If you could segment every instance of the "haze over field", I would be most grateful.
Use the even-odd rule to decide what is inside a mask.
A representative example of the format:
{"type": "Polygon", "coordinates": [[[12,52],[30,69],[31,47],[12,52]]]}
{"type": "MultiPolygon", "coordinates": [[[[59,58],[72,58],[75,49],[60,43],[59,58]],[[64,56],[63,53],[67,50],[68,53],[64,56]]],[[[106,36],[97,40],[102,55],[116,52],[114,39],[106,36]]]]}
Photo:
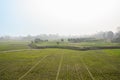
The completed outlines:
{"type": "Polygon", "coordinates": [[[0,80],[57,80],[120,80],[120,0],[0,0],[0,80]]]}
{"type": "Polygon", "coordinates": [[[111,30],[111,31],[115,32],[117,27],[120,26],[120,0],[1,0],[0,3],[0,36],[8,35],[15,36],[21,35],[25,35],[32,34],[30,35],[45,34],[58,34],[56,33],[63,35],[86,35],[95,33],[101,31],[107,31],[111,30]]]}

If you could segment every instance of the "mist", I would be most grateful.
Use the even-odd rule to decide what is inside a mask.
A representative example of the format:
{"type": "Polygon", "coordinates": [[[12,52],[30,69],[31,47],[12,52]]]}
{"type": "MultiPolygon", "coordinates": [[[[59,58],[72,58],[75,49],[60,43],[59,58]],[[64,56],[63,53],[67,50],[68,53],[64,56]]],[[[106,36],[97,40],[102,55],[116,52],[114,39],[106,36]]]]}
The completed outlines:
{"type": "Polygon", "coordinates": [[[70,35],[91,35],[101,31],[111,31],[115,32],[118,26],[120,26],[120,1],[118,0],[73,0],[59,0],[61,1],[55,0],[14,0],[8,1],[10,0],[3,0],[5,1],[0,1],[0,8],[1,12],[0,15],[0,36],[10,35],[11,36],[19,36],[32,35],[47,34],[51,34],[70,35]]]}

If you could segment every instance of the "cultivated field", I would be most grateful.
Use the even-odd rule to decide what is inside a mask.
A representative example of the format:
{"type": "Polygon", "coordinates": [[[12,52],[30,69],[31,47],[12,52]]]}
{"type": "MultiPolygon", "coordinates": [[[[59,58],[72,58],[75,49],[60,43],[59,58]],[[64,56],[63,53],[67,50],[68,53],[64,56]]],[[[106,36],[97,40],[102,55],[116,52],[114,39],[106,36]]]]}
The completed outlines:
{"type": "Polygon", "coordinates": [[[94,47],[98,46],[96,47],[107,46],[120,46],[120,43],[116,43],[106,42],[83,42],[77,43],[65,42],[67,41],[63,42],[60,42],[59,45],[55,43],[57,42],[55,41],[51,41],[47,42],[40,42],[35,44],[38,46],[69,46],[82,47],[94,47]]]}
{"type": "Polygon", "coordinates": [[[3,51],[14,50],[27,49],[29,49],[29,45],[28,47],[29,42],[27,41],[21,41],[13,40],[15,41],[11,40],[6,40],[8,41],[0,41],[0,51],[3,51]]]}
{"type": "Polygon", "coordinates": [[[120,51],[119,49],[109,50],[98,50],[80,51],[71,50],[61,49],[43,49],[39,50],[35,50],[17,51],[3,52],[2,50],[0,53],[0,80],[119,80],[120,78],[120,51]]]}

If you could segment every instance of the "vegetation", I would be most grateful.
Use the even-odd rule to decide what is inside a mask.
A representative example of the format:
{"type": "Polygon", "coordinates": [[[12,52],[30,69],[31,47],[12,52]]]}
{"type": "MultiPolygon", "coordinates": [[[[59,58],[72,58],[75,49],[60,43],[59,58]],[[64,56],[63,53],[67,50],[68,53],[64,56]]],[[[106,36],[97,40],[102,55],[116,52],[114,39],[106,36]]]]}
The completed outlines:
{"type": "Polygon", "coordinates": [[[43,80],[119,80],[120,76],[120,64],[119,66],[120,60],[120,50],[109,50],[85,51],[80,51],[57,49],[45,49],[41,50],[33,50],[25,51],[13,52],[1,53],[0,56],[0,80],[34,80],[38,79],[43,80]]]}
{"type": "Polygon", "coordinates": [[[18,41],[14,40],[10,40],[8,41],[0,41],[0,51],[4,51],[13,50],[25,49],[29,49],[31,47],[28,46],[29,42],[27,41],[18,41]]]}
{"type": "Polygon", "coordinates": [[[65,42],[60,42],[59,40],[59,45],[55,42],[57,41],[50,41],[46,42],[32,43],[35,44],[37,46],[67,46],[80,47],[96,47],[109,46],[120,46],[120,44],[118,43],[104,42],[101,41],[97,42],[99,41],[89,42],[82,42],[78,43],[77,41],[77,43],[64,41],[65,42]]]}
{"type": "Polygon", "coordinates": [[[77,51],[77,49],[85,47],[111,47],[118,46],[119,48],[120,44],[118,43],[106,42],[99,40],[101,41],[95,41],[91,42],[91,41],[78,42],[76,43],[64,40],[65,39],[53,40],[49,41],[38,39],[35,42],[34,39],[31,43],[27,41],[10,41],[12,40],[6,41],[1,41],[0,44],[0,80],[47,80],[119,80],[120,71],[120,64],[119,66],[120,60],[120,50],[118,49],[111,49],[93,50],[81,51],[77,51]],[[47,48],[49,49],[37,49],[35,48],[37,47],[47,48]],[[71,49],[76,48],[73,50],[68,50],[68,48],[71,49]],[[63,49],[55,49],[58,48],[60,47],[63,49]],[[31,46],[33,47],[30,48],[30,45],[31,46]],[[34,48],[36,49],[30,49],[33,48],[34,48]]]}

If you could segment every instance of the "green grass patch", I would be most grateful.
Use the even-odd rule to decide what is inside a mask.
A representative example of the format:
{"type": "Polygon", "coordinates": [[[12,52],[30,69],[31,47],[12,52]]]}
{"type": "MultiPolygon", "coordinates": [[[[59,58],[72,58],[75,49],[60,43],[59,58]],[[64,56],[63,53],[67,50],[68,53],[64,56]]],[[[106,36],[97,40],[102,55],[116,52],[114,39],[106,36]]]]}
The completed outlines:
{"type": "Polygon", "coordinates": [[[120,46],[120,44],[118,43],[104,42],[85,42],[75,43],[65,42],[61,42],[58,44],[57,45],[56,41],[50,41],[48,42],[40,42],[35,44],[38,46],[68,46],[81,47],[97,47],[110,46],[120,46]]]}
{"type": "Polygon", "coordinates": [[[29,42],[27,41],[0,41],[0,51],[4,51],[13,50],[25,49],[29,49],[29,45],[28,47],[29,42]]]}
{"type": "Polygon", "coordinates": [[[80,51],[61,49],[44,49],[40,50],[32,50],[26,51],[12,52],[0,53],[0,80],[18,80],[21,76],[26,75],[21,79],[22,80],[56,80],[56,76],[57,78],[57,80],[119,80],[120,78],[120,50],[96,50],[84,51],[80,51]],[[45,58],[40,62],[39,61],[45,56],[48,56],[45,58]],[[26,74],[25,73],[29,71],[30,72],[25,75],[26,74]],[[38,64],[37,64],[38,62],[40,63],[38,64]],[[33,66],[36,65],[35,67],[33,66]],[[58,76],[56,75],[58,74],[58,76]],[[33,67],[35,68],[32,68],[33,67]]]}

